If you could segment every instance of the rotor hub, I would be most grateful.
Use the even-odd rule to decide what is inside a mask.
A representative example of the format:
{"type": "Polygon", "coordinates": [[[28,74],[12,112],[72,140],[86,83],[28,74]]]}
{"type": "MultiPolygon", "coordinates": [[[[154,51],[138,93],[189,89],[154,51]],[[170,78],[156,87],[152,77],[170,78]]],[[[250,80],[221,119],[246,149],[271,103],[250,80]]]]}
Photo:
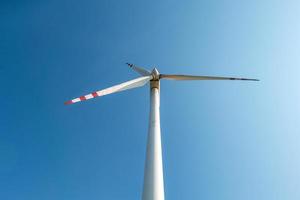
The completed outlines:
{"type": "Polygon", "coordinates": [[[152,71],[151,75],[153,76],[153,80],[159,80],[159,73],[157,69],[155,67],[152,71]]]}

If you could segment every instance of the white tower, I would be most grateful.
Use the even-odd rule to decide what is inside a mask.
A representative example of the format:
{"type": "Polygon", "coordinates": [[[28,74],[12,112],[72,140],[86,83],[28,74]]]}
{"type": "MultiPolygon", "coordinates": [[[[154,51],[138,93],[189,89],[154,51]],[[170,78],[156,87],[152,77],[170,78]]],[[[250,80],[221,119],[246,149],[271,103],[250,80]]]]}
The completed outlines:
{"type": "Polygon", "coordinates": [[[160,103],[159,74],[155,68],[152,72],[154,79],[150,81],[150,105],[149,126],[146,156],[144,176],[144,184],[143,191],[142,200],[164,200],[164,188],[163,173],[162,150],[161,140],[160,119],[160,103]]]}

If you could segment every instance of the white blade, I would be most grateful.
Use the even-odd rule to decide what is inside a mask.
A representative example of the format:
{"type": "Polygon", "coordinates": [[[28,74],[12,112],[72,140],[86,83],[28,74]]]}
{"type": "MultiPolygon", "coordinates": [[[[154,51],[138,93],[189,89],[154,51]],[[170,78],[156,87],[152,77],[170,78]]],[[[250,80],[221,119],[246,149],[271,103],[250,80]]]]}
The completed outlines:
{"type": "Polygon", "coordinates": [[[182,75],[172,75],[160,74],[160,78],[162,79],[177,80],[238,80],[255,81],[259,81],[258,79],[240,78],[229,77],[225,77],[207,76],[200,76],[182,75]]]}
{"type": "Polygon", "coordinates": [[[91,93],[84,96],[81,96],[77,98],[73,99],[69,101],[65,102],[65,104],[71,104],[86,100],[93,98],[110,94],[126,90],[131,89],[138,87],[140,87],[144,85],[152,79],[152,76],[145,76],[138,78],[122,83],[105,89],[94,92],[91,93]]]}
{"type": "Polygon", "coordinates": [[[129,63],[125,63],[135,71],[139,73],[139,74],[143,76],[147,76],[152,75],[150,74],[152,73],[147,70],[142,68],[129,63]]]}

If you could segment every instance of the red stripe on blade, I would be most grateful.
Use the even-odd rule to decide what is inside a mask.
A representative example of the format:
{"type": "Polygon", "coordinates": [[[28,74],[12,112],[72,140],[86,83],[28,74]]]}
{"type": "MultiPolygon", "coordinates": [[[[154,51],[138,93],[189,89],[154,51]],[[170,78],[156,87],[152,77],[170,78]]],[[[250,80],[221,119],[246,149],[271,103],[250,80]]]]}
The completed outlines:
{"type": "Polygon", "coordinates": [[[86,100],[85,96],[80,96],[82,97],[79,97],[81,101],[86,100]]]}
{"type": "Polygon", "coordinates": [[[98,96],[97,92],[94,92],[92,93],[93,97],[97,97],[98,96]]]}

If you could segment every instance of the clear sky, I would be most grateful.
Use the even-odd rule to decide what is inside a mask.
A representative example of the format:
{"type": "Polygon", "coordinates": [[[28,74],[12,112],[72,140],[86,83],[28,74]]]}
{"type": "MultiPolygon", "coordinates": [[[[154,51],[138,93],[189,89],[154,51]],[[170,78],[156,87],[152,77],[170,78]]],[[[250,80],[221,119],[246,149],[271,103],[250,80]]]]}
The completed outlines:
{"type": "Polygon", "coordinates": [[[145,87],[68,106],[62,104],[66,100],[138,77],[124,63],[129,62],[151,69],[154,65],[163,73],[177,73],[260,78],[261,82],[215,81],[189,82],[161,81],[161,119],[165,180],[165,195],[167,200],[205,199],[210,200],[300,200],[300,194],[300,105],[299,79],[300,69],[300,4],[298,0],[269,0],[235,1],[209,0],[165,1],[59,0],[30,0],[24,1],[2,0],[0,4],[0,86],[1,90],[0,143],[0,198],[7,200],[91,200],[95,199],[116,200],[137,200],[141,198],[149,108],[149,88],[145,87]]]}

